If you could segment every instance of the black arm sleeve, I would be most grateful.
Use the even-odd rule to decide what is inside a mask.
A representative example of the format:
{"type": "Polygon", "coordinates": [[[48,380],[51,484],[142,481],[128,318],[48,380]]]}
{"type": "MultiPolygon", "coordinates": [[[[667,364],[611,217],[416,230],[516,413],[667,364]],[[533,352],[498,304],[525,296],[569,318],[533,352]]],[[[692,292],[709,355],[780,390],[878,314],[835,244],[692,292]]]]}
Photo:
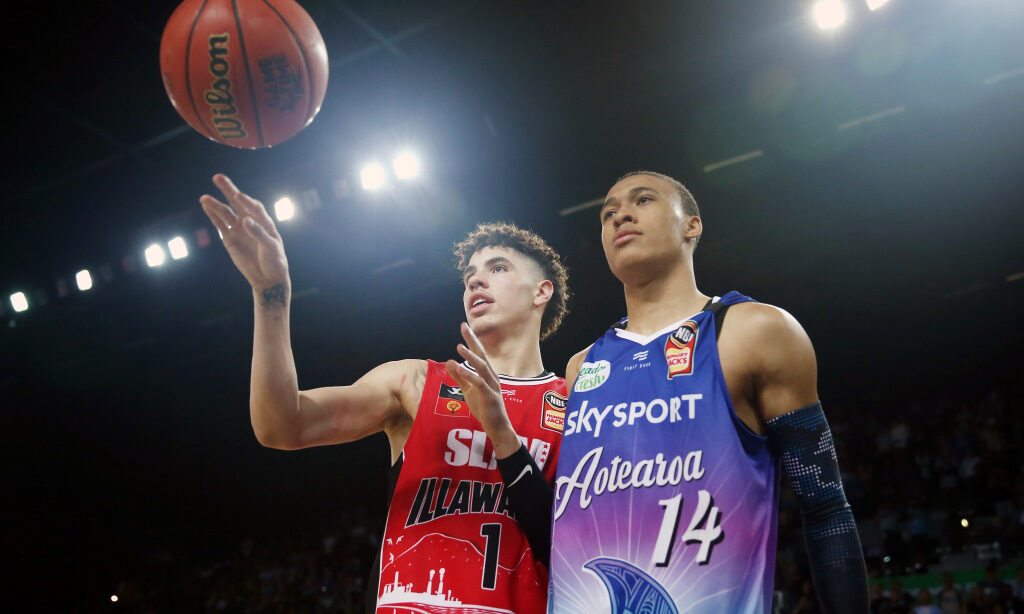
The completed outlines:
{"type": "Polygon", "coordinates": [[[806,546],[815,588],[823,611],[829,614],[866,614],[869,610],[867,575],[862,550],[853,515],[844,493],[831,432],[819,402],[766,421],[766,434],[773,453],[781,462],[799,502],[806,546]]]}
{"type": "Polygon", "coordinates": [[[507,458],[498,460],[498,467],[503,479],[505,491],[509,494],[509,502],[516,516],[517,521],[531,546],[535,559],[548,566],[550,557],[551,541],[551,516],[553,504],[553,489],[523,444],[517,452],[507,458]]]}

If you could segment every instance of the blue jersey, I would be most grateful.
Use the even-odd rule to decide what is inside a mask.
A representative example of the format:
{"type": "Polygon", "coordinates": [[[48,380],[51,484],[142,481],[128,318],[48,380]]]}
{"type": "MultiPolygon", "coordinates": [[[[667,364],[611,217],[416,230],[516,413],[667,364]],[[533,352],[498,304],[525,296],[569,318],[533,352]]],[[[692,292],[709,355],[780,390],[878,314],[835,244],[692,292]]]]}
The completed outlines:
{"type": "Polygon", "coordinates": [[[718,357],[715,316],[725,306],[752,300],[732,291],[695,315],[647,338],[613,327],[591,347],[571,392],[556,477],[548,612],[555,614],[623,614],[627,612],[714,614],[770,614],[776,547],[778,471],[764,438],[751,431],[734,413],[718,357]]]}

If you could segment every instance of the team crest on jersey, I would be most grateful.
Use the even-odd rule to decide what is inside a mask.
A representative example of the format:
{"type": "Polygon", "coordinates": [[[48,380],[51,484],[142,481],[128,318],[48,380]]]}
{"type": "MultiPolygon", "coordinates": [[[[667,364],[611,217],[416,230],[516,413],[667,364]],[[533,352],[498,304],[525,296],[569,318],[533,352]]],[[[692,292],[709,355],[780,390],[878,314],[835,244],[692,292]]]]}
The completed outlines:
{"type": "Polygon", "coordinates": [[[543,401],[541,427],[558,432],[563,432],[566,408],[567,406],[567,397],[559,394],[551,389],[544,394],[543,401]]]}
{"type": "Polygon", "coordinates": [[[450,386],[442,382],[439,389],[437,401],[434,410],[434,414],[453,417],[463,417],[469,415],[468,407],[465,401],[461,388],[457,386],[450,386]]]}
{"type": "Polygon", "coordinates": [[[693,321],[687,320],[667,338],[665,348],[665,356],[668,369],[666,377],[670,380],[677,375],[691,375],[693,367],[693,361],[698,330],[697,324],[693,321]]]}

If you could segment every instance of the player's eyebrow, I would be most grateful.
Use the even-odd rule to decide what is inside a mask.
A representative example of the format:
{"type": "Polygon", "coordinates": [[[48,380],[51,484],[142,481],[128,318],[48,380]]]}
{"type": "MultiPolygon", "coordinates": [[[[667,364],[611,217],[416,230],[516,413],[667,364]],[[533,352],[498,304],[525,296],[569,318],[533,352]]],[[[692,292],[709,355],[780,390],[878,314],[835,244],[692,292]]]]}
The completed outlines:
{"type": "MultiPolygon", "coordinates": [[[[656,190],[646,186],[638,186],[629,190],[628,195],[631,197],[633,197],[644,191],[650,191],[659,194],[661,193],[656,190]]],[[[610,196],[605,199],[604,203],[601,208],[602,213],[605,208],[606,208],[615,200],[616,200],[614,196],[610,196]]]]}

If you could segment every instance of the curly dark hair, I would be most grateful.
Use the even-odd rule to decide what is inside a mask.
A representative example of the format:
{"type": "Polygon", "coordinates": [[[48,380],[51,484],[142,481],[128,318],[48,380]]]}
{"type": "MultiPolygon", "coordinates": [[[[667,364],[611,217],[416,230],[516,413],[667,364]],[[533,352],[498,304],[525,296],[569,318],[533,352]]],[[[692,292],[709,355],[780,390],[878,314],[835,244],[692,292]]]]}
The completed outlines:
{"type": "Polygon", "coordinates": [[[541,269],[545,278],[553,283],[553,295],[543,312],[540,339],[545,340],[559,328],[568,312],[568,303],[569,295],[567,270],[562,262],[559,254],[540,236],[528,230],[524,230],[508,222],[480,224],[461,241],[457,242],[454,246],[453,252],[457,270],[464,271],[474,253],[486,247],[499,246],[513,249],[532,259],[541,269]]]}

